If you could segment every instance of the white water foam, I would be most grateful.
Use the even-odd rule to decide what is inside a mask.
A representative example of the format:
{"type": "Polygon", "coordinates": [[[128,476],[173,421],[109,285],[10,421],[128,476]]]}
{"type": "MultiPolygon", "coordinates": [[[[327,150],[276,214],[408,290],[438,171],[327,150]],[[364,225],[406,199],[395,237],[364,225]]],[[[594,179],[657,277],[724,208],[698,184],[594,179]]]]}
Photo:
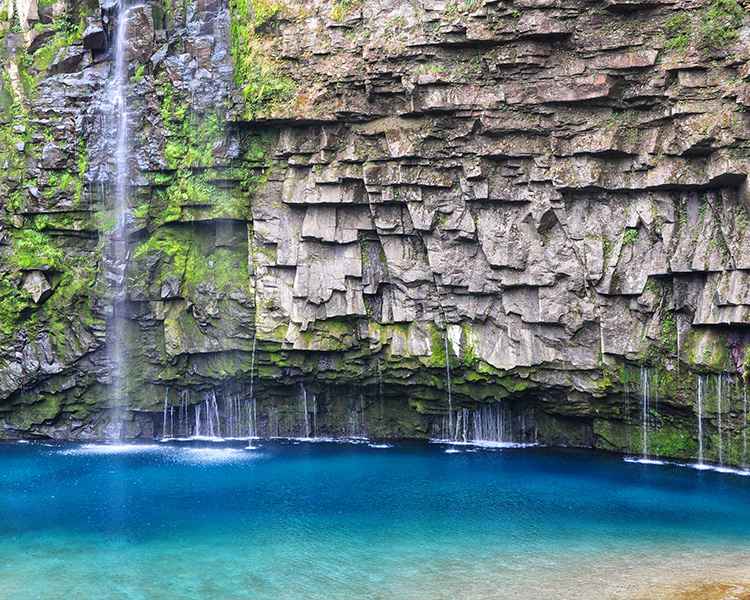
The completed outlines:
{"type": "Polygon", "coordinates": [[[456,446],[474,448],[495,449],[524,448],[535,447],[540,444],[528,443],[522,443],[495,441],[479,440],[456,441],[450,440],[430,440],[430,443],[435,443],[444,444],[452,446],[456,446]]]}
{"type": "Polygon", "coordinates": [[[700,471],[711,471],[724,474],[729,474],[746,477],[750,475],[750,470],[746,469],[736,469],[723,466],[700,463],[682,463],[678,462],[636,458],[637,457],[625,457],[624,461],[630,463],[663,466],[663,465],[694,469],[700,471]]]}
{"type": "Polygon", "coordinates": [[[167,448],[157,444],[82,444],[84,445],[63,449],[61,453],[67,455],[87,455],[110,454],[145,453],[163,450],[167,448]]]}
{"type": "Polygon", "coordinates": [[[671,464],[669,462],[653,459],[642,458],[630,457],[626,457],[623,461],[630,463],[650,465],[662,465],[671,464]]]}
{"type": "Polygon", "coordinates": [[[257,454],[247,453],[244,449],[232,448],[184,448],[174,457],[180,462],[184,462],[196,464],[221,464],[235,462],[241,462],[258,456],[257,454]]]}

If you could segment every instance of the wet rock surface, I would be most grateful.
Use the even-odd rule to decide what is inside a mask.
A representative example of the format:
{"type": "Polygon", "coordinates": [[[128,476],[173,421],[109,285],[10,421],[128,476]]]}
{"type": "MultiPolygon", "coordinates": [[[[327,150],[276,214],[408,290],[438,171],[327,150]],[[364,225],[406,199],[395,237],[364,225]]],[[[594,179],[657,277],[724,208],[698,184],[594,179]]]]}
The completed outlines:
{"type": "MultiPolygon", "coordinates": [[[[622,399],[640,394],[638,369],[649,367],[656,375],[661,419],[656,454],[696,455],[696,374],[727,374],[731,390],[720,409],[715,391],[708,416],[740,436],[743,423],[741,378],[750,314],[750,244],[748,226],[748,26],[742,18],[723,16],[725,36],[707,41],[709,2],[434,2],[308,2],[292,4],[256,3],[245,13],[221,1],[143,7],[129,11],[126,57],[130,62],[129,121],[132,139],[127,253],[108,248],[116,136],[103,108],[110,101],[111,27],[100,18],[117,10],[77,8],[83,26],[30,50],[11,32],[4,37],[1,64],[8,83],[0,100],[7,109],[0,232],[4,311],[0,357],[0,408],[10,435],[100,436],[106,424],[111,373],[107,343],[115,301],[127,318],[130,434],[151,435],[164,402],[176,407],[185,388],[194,405],[210,389],[253,394],[290,415],[292,432],[300,381],[328,405],[365,403],[369,433],[428,436],[447,409],[446,361],[451,364],[453,409],[506,398],[535,409],[544,439],[637,451],[639,410],[622,399]],[[29,283],[33,272],[44,277],[51,289],[29,283]]],[[[346,433],[349,409],[330,409],[329,433],[346,433]]]]}

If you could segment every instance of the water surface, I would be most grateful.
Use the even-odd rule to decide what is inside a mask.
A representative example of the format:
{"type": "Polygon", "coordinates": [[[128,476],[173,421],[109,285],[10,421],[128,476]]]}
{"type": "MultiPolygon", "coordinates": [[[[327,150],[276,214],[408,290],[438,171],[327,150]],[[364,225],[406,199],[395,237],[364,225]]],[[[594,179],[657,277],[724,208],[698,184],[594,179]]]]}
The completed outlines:
{"type": "Polygon", "coordinates": [[[654,598],[706,580],[750,582],[750,478],[676,467],[626,463],[618,456],[585,451],[532,448],[484,449],[465,447],[449,453],[443,444],[409,443],[373,447],[367,444],[256,442],[250,451],[237,443],[173,443],[127,446],[8,444],[0,445],[0,598],[159,599],[444,599],[551,599],[654,598]]]}

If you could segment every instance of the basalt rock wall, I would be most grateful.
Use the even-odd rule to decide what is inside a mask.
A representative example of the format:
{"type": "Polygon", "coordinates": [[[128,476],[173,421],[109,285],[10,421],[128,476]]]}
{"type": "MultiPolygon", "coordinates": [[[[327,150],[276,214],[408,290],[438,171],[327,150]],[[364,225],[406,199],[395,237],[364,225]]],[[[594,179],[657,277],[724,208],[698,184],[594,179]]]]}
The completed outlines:
{"type": "Polygon", "coordinates": [[[113,376],[122,377],[127,393],[124,435],[149,437],[166,434],[168,413],[217,400],[223,416],[232,402],[255,398],[263,434],[308,434],[313,398],[320,431],[330,435],[454,436],[460,411],[502,401],[517,438],[643,452],[681,456],[698,455],[697,387],[701,383],[705,456],[740,463],[746,459],[745,349],[750,339],[750,190],[746,181],[750,159],[750,20],[736,1],[436,1],[178,2],[133,8],[62,1],[47,7],[34,2],[7,4],[2,41],[3,172],[0,212],[0,323],[0,415],[6,436],[104,437],[113,430],[113,376]],[[116,220],[112,199],[116,125],[104,109],[110,94],[113,29],[128,23],[130,180],[126,254],[115,254],[108,237],[116,220]],[[123,318],[125,369],[119,375],[112,370],[112,319],[123,318]]]}

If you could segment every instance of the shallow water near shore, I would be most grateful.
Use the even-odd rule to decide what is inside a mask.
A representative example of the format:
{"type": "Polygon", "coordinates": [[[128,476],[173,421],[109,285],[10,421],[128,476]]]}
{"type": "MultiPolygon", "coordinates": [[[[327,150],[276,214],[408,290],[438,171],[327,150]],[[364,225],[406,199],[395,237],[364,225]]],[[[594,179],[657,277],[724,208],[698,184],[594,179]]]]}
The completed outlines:
{"type": "Polygon", "coordinates": [[[481,448],[420,443],[357,444],[254,441],[250,450],[245,442],[210,443],[178,442],[115,446],[37,443],[0,445],[0,584],[0,598],[203,599],[464,599],[741,598],[750,591],[750,478],[674,466],[627,463],[619,456],[587,451],[538,448],[481,448]]]}

